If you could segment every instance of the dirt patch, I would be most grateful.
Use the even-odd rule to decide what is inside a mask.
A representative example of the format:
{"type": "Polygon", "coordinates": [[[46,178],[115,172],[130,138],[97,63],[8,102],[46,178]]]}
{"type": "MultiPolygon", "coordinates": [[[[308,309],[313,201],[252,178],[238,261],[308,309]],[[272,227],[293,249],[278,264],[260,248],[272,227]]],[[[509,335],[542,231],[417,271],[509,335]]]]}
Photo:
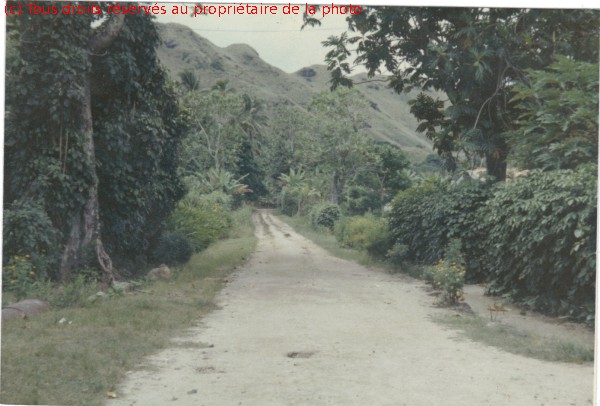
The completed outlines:
{"type": "Polygon", "coordinates": [[[460,338],[458,332],[432,321],[436,315],[445,315],[452,310],[435,308],[436,298],[428,296],[421,282],[365,267],[333,257],[264,210],[254,216],[259,244],[254,255],[219,295],[219,308],[204,319],[202,325],[190,330],[184,339],[216,345],[210,349],[172,347],[146,360],[158,368],[131,372],[118,391],[119,399],[107,401],[107,405],[262,405],[464,405],[558,406],[593,404],[593,366],[546,362],[508,353],[480,343],[460,338]],[[184,394],[196,387],[203,400],[200,404],[184,394]],[[287,359],[312,352],[309,362],[291,362],[287,359]],[[198,373],[198,368],[213,368],[224,373],[198,373]]]}
{"type": "Polygon", "coordinates": [[[478,285],[465,285],[464,294],[465,301],[475,313],[491,322],[510,326],[519,331],[536,335],[547,338],[552,338],[574,343],[583,346],[593,348],[595,341],[595,333],[583,325],[569,322],[563,319],[551,318],[509,303],[504,298],[485,296],[485,287],[478,285]],[[501,311],[489,311],[494,308],[501,311]]]}
{"type": "Polygon", "coordinates": [[[300,358],[307,359],[312,357],[315,353],[316,352],[312,352],[300,351],[298,352],[296,351],[292,352],[289,352],[285,355],[289,358],[300,358]]]}

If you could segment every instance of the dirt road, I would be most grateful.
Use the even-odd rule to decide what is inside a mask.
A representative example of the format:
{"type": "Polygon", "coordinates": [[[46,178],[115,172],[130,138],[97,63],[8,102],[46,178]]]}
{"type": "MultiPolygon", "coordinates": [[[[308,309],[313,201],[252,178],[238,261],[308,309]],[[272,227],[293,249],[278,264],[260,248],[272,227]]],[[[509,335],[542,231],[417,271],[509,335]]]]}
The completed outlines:
{"type": "Polygon", "coordinates": [[[118,391],[119,399],[108,400],[106,405],[278,405],[427,405],[503,405],[592,405],[593,381],[593,366],[544,362],[515,355],[460,338],[456,332],[447,330],[430,320],[431,315],[446,311],[432,306],[434,299],[426,294],[420,282],[363,267],[334,257],[293,231],[289,226],[265,212],[255,214],[259,244],[256,252],[246,266],[235,274],[220,295],[219,308],[186,336],[175,339],[173,346],[150,358],[144,367],[131,373],[118,391]]]}

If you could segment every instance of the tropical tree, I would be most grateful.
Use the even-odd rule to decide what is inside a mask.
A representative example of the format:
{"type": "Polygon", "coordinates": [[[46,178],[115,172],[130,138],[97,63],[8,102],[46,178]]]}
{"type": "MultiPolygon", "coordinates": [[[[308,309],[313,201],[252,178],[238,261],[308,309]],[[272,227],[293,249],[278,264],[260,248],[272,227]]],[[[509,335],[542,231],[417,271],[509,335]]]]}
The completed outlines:
{"type": "Polygon", "coordinates": [[[340,89],[334,92],[323,92],[314,97],[309,107],[309,131],[301,132],[296,154],[296,158],[308,168],[318,168],[330,176],[331,184],[331,203],[338,203],[348,183],[352,178],[364,165],[368,140],[360,131],[367,125],[363,113],[365,106],[365,101],[354,91],[340,89]]]}
{"type": "Polygon", "coordinates": [[[200,82],[195,72],[190,70],[186,70],[179,73],[180,82],[179,83],[186,93],[189,92],[196,91],[200,90],[200,82]]]}
{"type": "Polygon", "coordinates": [[[154,52],[159,40],[154,24],[148,16],[111,14],[98,25],[92,25],[101,17],[92,15],[56,16],[30,13],[30,8],[24,7],[24,14],[11,21],[9,37],[16,39],[7,82],[7,130],[5,140],[5,207],[23,204],[42,209],[61,236],[60,280],[69,280],[75,269],[89,266],[101,268],[107,283],[116,277],[107,248],[134,247],[141,255],[158,229],[152,221],[160,222],[181,195],[182,187],[173,170],[180,126],[177,117],[178,107],[154,52]],[[117,242],[118,235],[128,237],[133,238],[117,242]]]}
{"type": "Polygon", "coordinates": [[[541,168],[546,170],[559,169],[572,169],[583,163],[595,163],[598,159],[598,100],[599,68],[598,63],[590,63],[578,61],[562,56],[557,56],[556,61],[543,70],[531,70],[527,72],[528,84],[521,83],[514,87],[515,96],[511,100],[520,115],[516,123],[516,128],[508,134],[510,142],[513,147],[513,158],[520,168],[541,168]]]}
{"type": "MultiPolygon", "coordinates": [[[[510,148],[505,132],[515,129],[513,123],[517,115],[514,104],[509,103],[515,83],[527,83],[526,68],[541,69],[551,64],[556,55],[564,55],[577,60],[595,63],[598,59],[599,20],[597,10],[535,10],[527,9],[366,7],[362,13],[347,17],[350,30],[355,36],[342,35],[331,38],[323,44],[331,48],[325,59],[332,74],[333,88],[339,85],[352,86],[354,82],[347,76],[352,70],[350,56],[355,53],[354,63],[366,67],[371,78],[385,69],[389,86],[398,92],[415,87],[443,92],[444,96],[423,96],[413,103],[413,114],[426,125],[419,126],[434,142],[434,147],[448,162],[450,168],[454,168],[458,157],[476,155],[485,157],[488,174],[502,181],[506,174],[506,161],[510,148]]],[[[305,15],[306,24],[319,24],[318,20],[305,15]]]]}
{"type": "Polygon", "coordinates": [[[240,120],[244,107],[243,99],[236,93],[225,88],[226,84],[217,84],[212,90],[205,92],[191,92],[184,96],[181,104],[189,124],[188,143],[190,147],[182,159],[182,164],[186,172],[193,173],[205,167],[211,167],[217,170],[223,169],[235,170],[244,134],[240,120]],[[206,159],[198,160],[203,155],[206,159]],[[208,161],[208,166],[204,161],[208,161]]]}

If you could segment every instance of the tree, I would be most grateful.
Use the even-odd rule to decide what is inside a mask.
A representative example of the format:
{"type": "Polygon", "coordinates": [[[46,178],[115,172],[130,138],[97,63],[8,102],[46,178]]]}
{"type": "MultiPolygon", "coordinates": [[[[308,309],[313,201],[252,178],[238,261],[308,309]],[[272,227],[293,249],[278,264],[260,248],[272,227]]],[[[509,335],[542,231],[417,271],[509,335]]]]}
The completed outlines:
{"type": "Polygon", "coordinates": [[[330,175],[331,183],[331,202],[337,204],[347,184],[363,165],[366,154],[366,148],[368,139],[359,132],[365,125],[363,114],[365,103],[354,90],[340,89],[334,92],[323,92],[314,97],[309,107],[309,131],[301,132],[296,158],[308,168],[319,168],[330,175]]]}
{"type": "MultiPolygon", "coordinates": [[[[20,202],[29,202],[47,213],[54,227],[59,230],[65,247],[60,262],[59,278],[66,282],[77,268],[89,266],[101,267],[106,282],[110,283],[115,277],[111,257],[106,252],[101,224],[110,224],[111,203],[126,207],[127,196],[111,195],[106,190],[107,173],[103,169],[111,163],[132,175],[145,177],[143,185],[136,184],[124,191],[130,198],[143,201],[139,208],[120,214],[125,218],[157,214],[180,194],[180,184],[171,176],[169,164],[177,144],[176,105],[166,89],[164,72],[159,68],[154,50],[158,42],[158,36],[149,16],[111,14],[94,29],[91,24],[102,17],[91,15],[58,16],[29,13],[29,7],[23,6],[24,14],[14,20],[10,35],[16,37],[17,59],[7,77],[7,114],[5,192],[7,205],[20,202]],[[131,147],[129,160],[113,160],[115,151],[120,152],[131,147]],[[156,142],[152,143],[131,143],[122,139],[121,135],[156,142]],[[137,174],[138,165],[160,168],[137,174]],[[147,154],[140,158],[138,147],[147,154]],[[110,90],[120,90],[111,96],[110,90]]],[[[114,189],[123,186],[117,175],[114,189]]],[[[105,10],[109,3],[102,3],[101,7],[105,10]]]]}
{"type": "Polygon", "coordinates": [[[185,93],[189,92],[196,91],[200,90],[200,83],[198,78],[194,71],[186,70],[179,73],[180,82],[179,83],[185,93]]]}
{"type": "Polygon", "coordinates": [[[508,135],[514,150],[513,158],[521,168],[552,170],[557,169],[572,169],[583,163],[595,163],[598,159],[598,98],[599,70],[598,63],[593,64],[574,60],[558,55],[556,61],[543,70],[531,70],[527,72],[528,85],[522,83],[515,86],[514,90],[515,96],[510,100],[521,114],[518,118],[515,129],[508,135]]]}
{"type": "MultiPolygon", "coordinates": [[[[517,114],[509,101],[515,83],[526,82],[525,68],[540,69],[552,63],[554,55],[561,54],[579,60],[593,62],[598,61],[598,14],[591,10],[530,10],[475,8],[425,8],[369,7],[359,14],[348,17],[349,29],[358,34],[349,38],[346,34],[331,38],[323,44],[332,48],[325,59],[332,74],[333,88],[338,85],[353,86],[353,80],[345,76],[352,71],[348,58],[355,52],[354,63],[366,66],[371,77],[385,69],[389,73],[388,80],[390,86],[397,92],[417,86],[425,90],[431,89],[445,93],[446,101],[424,96],[413,104],[413,114],[426,124],[419,127],[434,141],[434,148],[454,166],[459,152],[469,157],[474,154],[485,157],[488,173],[499,180],[504,180],[506,172],[506,161],[510,148],[505,133],[513,128],[512,124],[517,114]]],[[[305,16],[306,24],[318,24],[315,19],[305,16]]]]}
{"type": "Polygon", "coordinates": [[[409,162],[405,155],[398,147],[387,143],[383,144],[373,144],[370,148],[371,159],[372,165],[369,171],[376,179],[381,213],[383,213],[384,206],[400,191],[409,187],[411,182],[405,172],[409,166],[409,162]]]}
{"type": "Polygon", "coordinates": [[[244,136],[240,120],[244,110],[244,103],[242,98],[236,93],[226,88],[226,83],[220,81],[212,90],[203,92],[190,92],[182,99],[182,105],[189,124],[188,141],[194,151],[188,151],[183,159],[183,164],[186,172],[192,173],[201,169],[203,164],[197,161],[194,166],[193,161],[198,160],[198,153],[203,153],[210,162],[209,166],[217,170],[224,169],[235,171],[242,140],[244,136]]]}

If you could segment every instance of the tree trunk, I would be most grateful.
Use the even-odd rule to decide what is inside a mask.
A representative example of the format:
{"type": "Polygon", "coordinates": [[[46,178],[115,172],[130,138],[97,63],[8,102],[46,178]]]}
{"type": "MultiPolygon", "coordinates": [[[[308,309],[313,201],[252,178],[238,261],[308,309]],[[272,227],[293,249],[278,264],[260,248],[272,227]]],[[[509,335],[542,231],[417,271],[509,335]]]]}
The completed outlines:
{"type": "MultiPolygon", "coordinates": [[[[101,237],[98,192],[98,180],[96,169],[92,108],[91,80],[88,73],[83,82],[84,99],[79,107],[80,129],[84,139],[84,150],[86,157],[92,168],[92,184],[89,189],[87,199],[79,214],[75,215],[72,221],[68,240],[62,258],[60,268],[61,281],[66,282],[72,277],[73,268],[85,265],[99,265],[104,273],[103,282],[109,284],[114,281],[114,274],[111,260],[104,248],[101,237]]],[[[124,24],[124,15],[112,15],[108,20],[95,30],[88,43],[88,54],[97,54],[105,50],[116,39],[124,24]]]]}
{"type": "Polygon", "coordinates": [[[338,171],[334,171],[333,176],[333,178],[331,201],[334,204],[338,204],[339,200],[339,176],[337,172],[338,171]]]}
{"type": "Polygon", "coordinates": [[[506,159],[508,154],[505,147],[498,147],[494,152],[486,154],[486,165],[488,177],[489,176],[493,177],[495,181],[506,181],[506,176],[507,166],[506,159]]]}

